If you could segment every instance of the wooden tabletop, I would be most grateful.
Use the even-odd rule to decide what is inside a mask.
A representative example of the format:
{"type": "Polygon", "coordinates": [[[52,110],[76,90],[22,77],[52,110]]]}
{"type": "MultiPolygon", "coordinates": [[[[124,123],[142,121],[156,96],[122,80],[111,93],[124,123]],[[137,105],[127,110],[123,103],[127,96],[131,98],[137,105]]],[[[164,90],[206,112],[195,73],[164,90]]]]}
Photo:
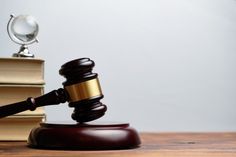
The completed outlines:
{"type": "Polygon", "coordinates": [[[72,150],[74,151],[54,150],[42,150],[29,148],[26,146],[26,142],[0,142],[0,156],[3,157],[11,156],[38,157],[43,157],[54,156],[59,157],[72,156],[93,157],[91,156],[102,157],[160,157],[196,157],[207,157],[211,156],[224,157],[236,157],[236,131],[231,133],[142,133],[140,134],[142,142],[141,146],[139,148],[126,150],[100,151],[80,151],[72,150]]]}

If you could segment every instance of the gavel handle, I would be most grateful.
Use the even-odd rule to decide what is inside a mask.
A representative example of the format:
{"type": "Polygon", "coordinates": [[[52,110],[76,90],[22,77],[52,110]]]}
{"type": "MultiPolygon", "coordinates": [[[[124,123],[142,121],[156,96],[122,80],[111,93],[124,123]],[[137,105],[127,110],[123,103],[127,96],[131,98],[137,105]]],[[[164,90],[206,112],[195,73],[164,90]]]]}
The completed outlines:
{"type": "Polygon", "coordinates": [[[63,89],[61,88],[57,90],[54,90],[46,94],[36,98],[31,98],[30,96],[27,100],[20,102],[11,104],[3,106],[0,106],[0,118],[1,118],[15,114],[21,112],[28,110],[34,111],[37,107],[51,105],[55,105],[66,102],[68,98],[66,91],[63,89]]]}

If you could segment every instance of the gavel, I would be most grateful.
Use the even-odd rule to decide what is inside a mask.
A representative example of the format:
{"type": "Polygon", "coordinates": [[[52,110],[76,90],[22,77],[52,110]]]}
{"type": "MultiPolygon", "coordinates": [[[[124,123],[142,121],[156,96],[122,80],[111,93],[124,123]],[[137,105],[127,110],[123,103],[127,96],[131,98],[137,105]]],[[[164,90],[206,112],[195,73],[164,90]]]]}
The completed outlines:
{"type": "Polygon", "coordinates": [[[0,107],[0,118],[8,116],[21,112],[28,110],[34,111],[38,107],[52,105],[56,105],[62,103],[69,102],[69,106],[74,108],[72,115],[71,114],[72,119],[80,123],[87,122],[97,119],[103,116],[108,108],[103,104],[99,101],[105,96],[103,96],[97,73],[93,73],[92,70],[95,65],[94,61],[93,61],[88,58],[80,58],[68,62],[61,66],[61,69],[59,70],[59,74],[65,77],[66,81],[62,83],[64,88],[60,88],[52,91],[44,95],[40,96],[36,98],[29,97],[24,101],[11,104],[0,107]]]}

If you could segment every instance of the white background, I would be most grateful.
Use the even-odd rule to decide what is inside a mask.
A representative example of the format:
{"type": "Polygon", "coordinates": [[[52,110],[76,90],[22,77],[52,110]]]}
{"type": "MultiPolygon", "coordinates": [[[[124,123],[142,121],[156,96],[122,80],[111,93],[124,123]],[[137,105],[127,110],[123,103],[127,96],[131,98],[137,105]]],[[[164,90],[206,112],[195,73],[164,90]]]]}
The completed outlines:
{"type": "MultiPolygon", "coordinates": [[[[74,0],[0,0],[0,57],[8,57],[19,50],[19,46],[11,42],[6,32],[6,25],[12,13],[16,15],[27,14],[33,15],[37,20],[40,26],[39,43],[29,46],[32,53],[46,61],[45,68],[45,92],[61,87],[64,80],[58,73],[61,65],[70,60],[83,57],[89,57],[97,63],[94,72],[98,73],[105,98],[101,101],[108,106],[108,111],[101,121],[119,121],[128,122],[140,131],[236,131],[236,26],[236,0],[88,0],[84,1],[74,0]]],[[[59,106],[47,107],[46,110],[48,119],[56,121],[69,121],[71,112],[66,103],[59,106]]]]}

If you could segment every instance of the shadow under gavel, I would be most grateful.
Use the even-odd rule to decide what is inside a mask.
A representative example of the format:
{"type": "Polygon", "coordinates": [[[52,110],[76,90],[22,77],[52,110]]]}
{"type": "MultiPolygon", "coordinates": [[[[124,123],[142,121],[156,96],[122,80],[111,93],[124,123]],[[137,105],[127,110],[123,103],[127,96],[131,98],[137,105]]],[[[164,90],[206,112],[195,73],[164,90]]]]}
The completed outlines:
{"type": "Polygon", "coordinates": [[[97,119],[101,117],[106,113],[107,107],[99,101],[103,98],[103,96],[99,82],[97,73],[92,73],[92,70],[95,64],[93,61],[88,58],[81,58],[79,59],[73,60],[62,65],[59,71],[60,75],[65,76],[66,80],[63,84],[64,88],[61,88],[57,90],[54,90],[46,94],[36,98],[29,97],[27,100],[20,102],[3,106],[0,107],[0,118],[8,116],[21,112],[28,110],[34,111],[37,107],[60,104],[68,101],[70,107],[74,107],[74,111],[72,114],[72,119],[77,121],[81,123],[91,121],[97,119]]]}

